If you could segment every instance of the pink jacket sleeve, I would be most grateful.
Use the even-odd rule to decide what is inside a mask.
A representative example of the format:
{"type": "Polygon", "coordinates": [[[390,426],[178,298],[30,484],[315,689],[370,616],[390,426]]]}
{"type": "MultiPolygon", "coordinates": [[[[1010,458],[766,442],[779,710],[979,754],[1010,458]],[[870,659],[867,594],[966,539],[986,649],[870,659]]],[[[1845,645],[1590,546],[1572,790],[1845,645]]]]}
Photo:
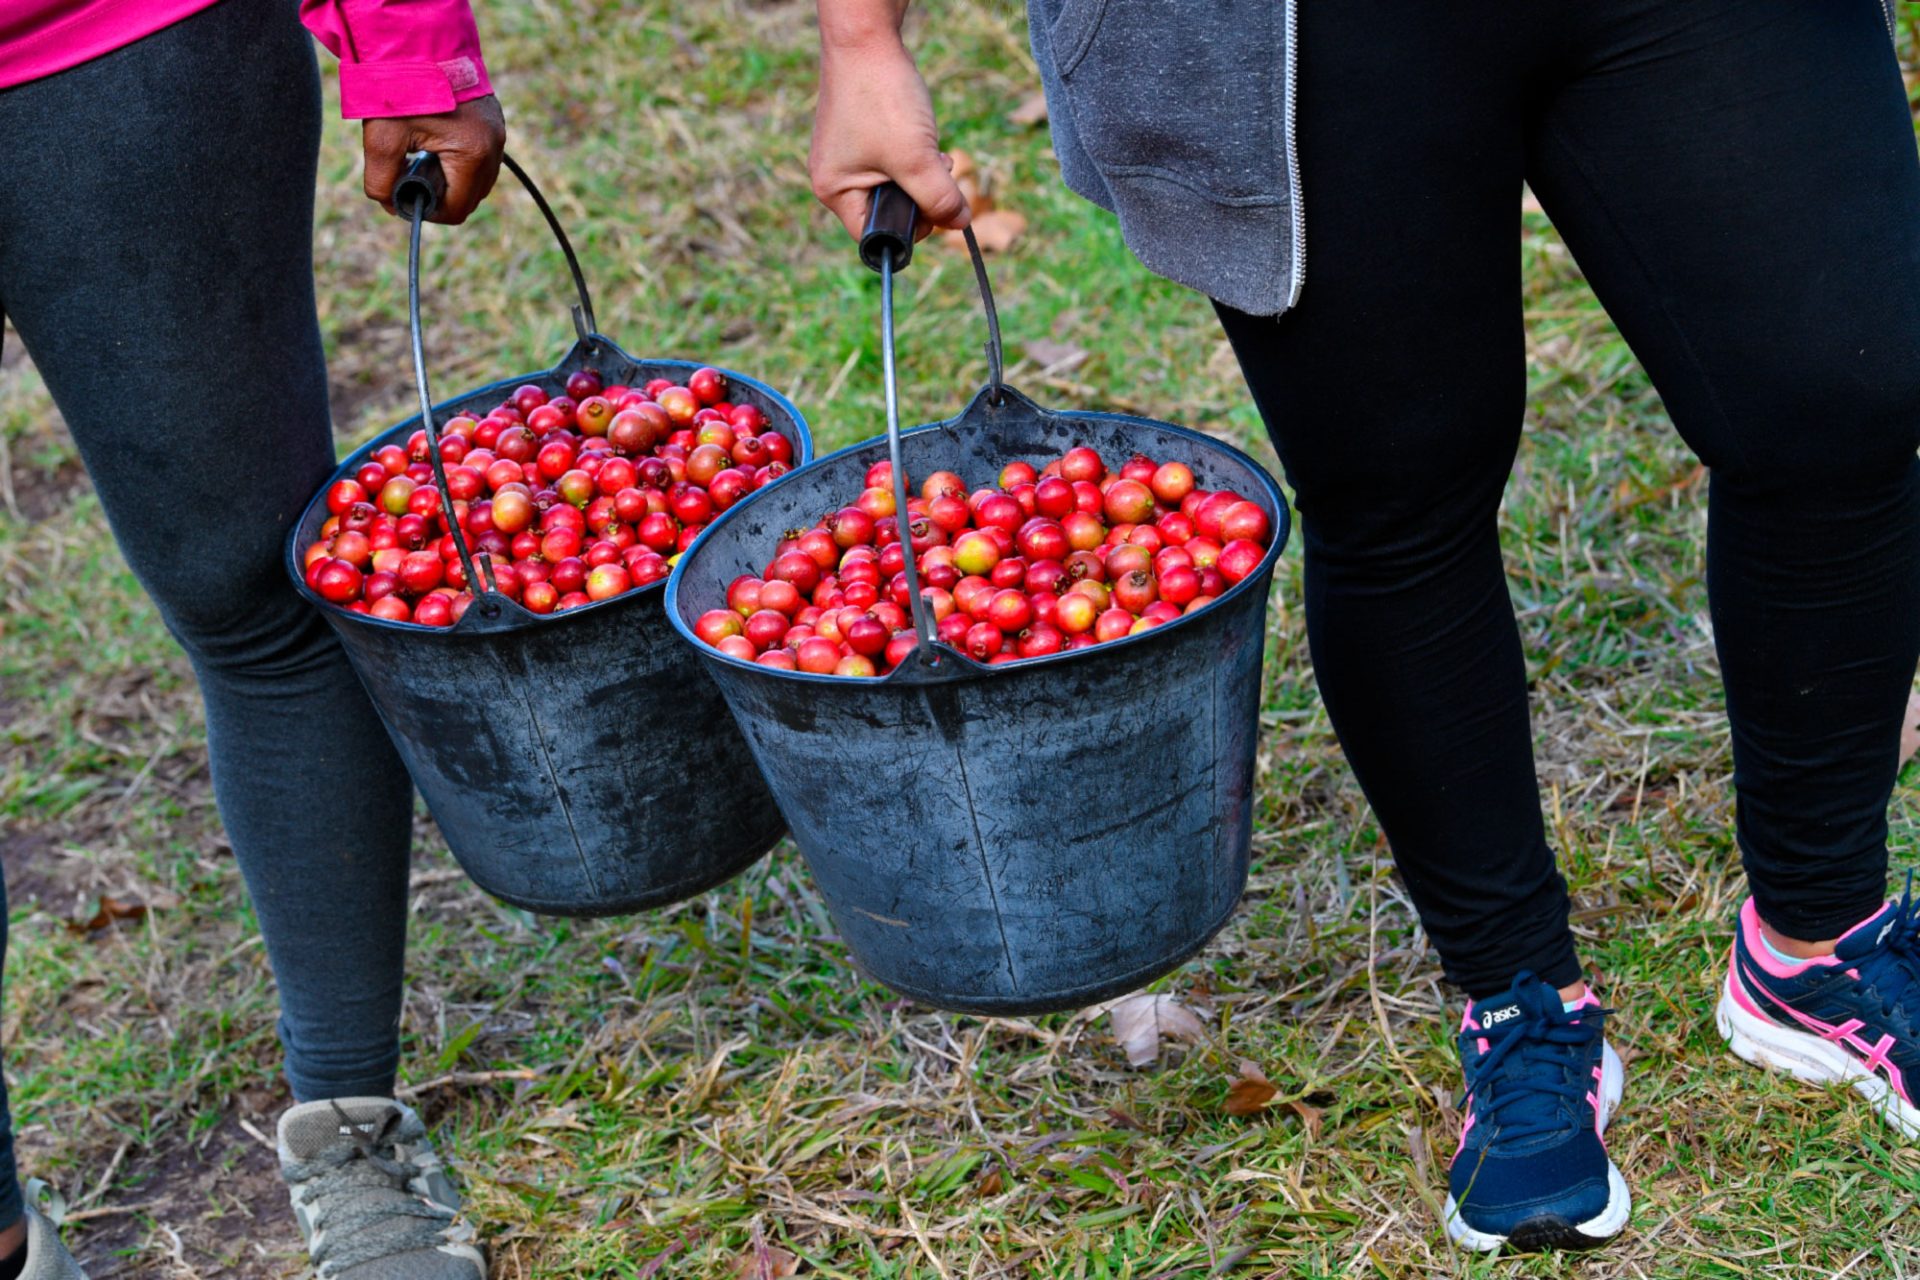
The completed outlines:
{"type": "Polygon", "coordinates": [[[453,110],[457,104],[492,93],[469,0],[301,0],[301,22],[339,58],[343,116],[349,119],[439,114],[453,110]]]}

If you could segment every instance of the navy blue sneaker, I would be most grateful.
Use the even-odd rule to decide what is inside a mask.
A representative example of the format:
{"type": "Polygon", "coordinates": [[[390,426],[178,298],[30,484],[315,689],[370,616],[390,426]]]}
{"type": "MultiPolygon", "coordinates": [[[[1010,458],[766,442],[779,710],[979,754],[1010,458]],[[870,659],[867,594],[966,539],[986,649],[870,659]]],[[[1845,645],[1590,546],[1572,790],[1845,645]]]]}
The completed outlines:
{"type": "Polygon", "coordinates": [[[1447,1234],[1460,1246],[1479,1251],[1597,1248],[1625,1228],[1632,1205],[1627,1185],[1605,1150],[1604,1130],[1623,1093],[1623,1063],[1603,1037],[1605,1014],[1590,992],[1569,1012],[1555,989],[1523,971],[1505,994],[1468,1006],[1458,1040],[1467,1086],[1460,1146],[1450,1164],[1450,1192],[1445,1208],[1447,1234]]]}
{"type": "Polygon", "coordinates": [[[1907,892],[1843,935],[1833,955],[1792,963],[1780,961],[1766,946],[1752,899],[1744,902],[1715,1021],[1734,1053],[1746,1061],[1778,1069],[1813,1083],[1847,1083],[1870,1100],[1882,1116],[1909,1140],[1920,1139],[1920,1109],[1914,1103],[1920,1084],[1920,921],[1912,903],[1910,879],[1907,892]]]}

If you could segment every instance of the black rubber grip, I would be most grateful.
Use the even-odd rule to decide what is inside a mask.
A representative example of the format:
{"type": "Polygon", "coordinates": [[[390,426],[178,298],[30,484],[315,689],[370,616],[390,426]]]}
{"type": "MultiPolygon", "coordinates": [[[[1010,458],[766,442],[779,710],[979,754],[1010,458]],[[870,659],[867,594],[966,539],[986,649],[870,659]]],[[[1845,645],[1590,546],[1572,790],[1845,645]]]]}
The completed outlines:
{"type": "Polygon", "coordinates": [[[431,218],[443,201],[446,191],[446,178],[439,159],[434,153],[424,151],[411,154],[407,169],[396,183],[392,193],[393,206],[403,216],[410,215],[415,204],[423,202],[421,217],[423,221],[431,218]]]}
{"type": "Polygon", "coordinates": [[[912,199],[895,183],[889,182],[876,187],[872,192],[867,220],[859,244],[862,262],[877,273],[889,258],[896,273],[905,268],[911,260],[919,211],[912,199]]]}

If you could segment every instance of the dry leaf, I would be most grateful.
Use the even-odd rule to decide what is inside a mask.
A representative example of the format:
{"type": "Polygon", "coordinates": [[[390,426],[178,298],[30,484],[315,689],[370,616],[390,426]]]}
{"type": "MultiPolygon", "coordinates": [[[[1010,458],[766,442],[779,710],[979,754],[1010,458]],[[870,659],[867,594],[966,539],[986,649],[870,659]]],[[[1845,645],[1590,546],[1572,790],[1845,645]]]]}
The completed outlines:
{"type": "MultiPolygon", "coordinates": [[[[1007,209],[995,208],[980,214],[972,219],[972,225],[982,253],[1004,252],[1022,235],[1028,224],[1025,216],[1007,209]]],[[[945,235],[949,244],[965,249],[964,237],[956,232],[950,232],[945,235]]]]}
{"type": "Polygon", "coordinates": [[[1008,123],[1020,127],[1030,127],[1047,121],[1049,116],[1047,102],[1043,92],[1036,91],[1021,102],[1007,117],[1008,123]]]}
{"type": "Polygon", "coordinates": [[[999,1168],[995,1167],[979,1180],[974,1190],[978,1196],[985,1198],[1000,1195],[1004,1189],[1004,1181],[1003,1176],[999,1168]]]}
{"type": "Polygon", "coordinates": [[[1279,1091],[1252,1061],[1243,1060],[1239,1066],[1239,1075],[1230,1086],[1224,1108],[1229,1115],[1242,1116],[1254,1114],[1266,1108],[1279,1091]]]}
{"type": "Polygon", "coordinates": [[[1324,1112],[1300,1100],[1289,1100],[1288,1105],[1300,1119],[1308,1137],[1317,1141],[1322,1131],[1324,1112]]]}
{"type": "Polygon", "coordinates": [[[956,148],[947,153],[951,163],[950,173],[957,182],[977,172],[975,163],[969,152],[956,148]]]}
{"type": "Polygon", "coordinates": [[[67,920],[66,926],[70,932],[82,936],[99,932],[108,928],[118,921],[139,921],[148,914],[148,907],[143,903],[136,901],[123,901],[104,894],[99,901],[99,908],[91,918],[67,920]]]}
{"type": "Polygon", "coordinates": [[[1087,360],[1089,353],[1077,344],[1042,338],[1027,341],[1023,346],[1024,354],[1048,373],[1062,373],[1072,370],[1087,360]]]}
{"type": "Polygon", "coordinates": [[[786,1280],[799,1274],[799,1259],[793,1254],[781,1248],[757,1243],[736,1261],[733,1271],[738,1280],[786,1280]]]}
{"type": "Polygon", "coordinates": [[[972,214],[976,216],[992,211],[995,207],[993,198],[986,192],[977,175],[972,173],[955,180],[972,214]]]}
{"type": "Polygon", "coordinates": [[[1416,1175],[1420,1180],[1417,1185],[1427,1185],[1430,1174],[1430,1158],[1424,1129],[1417,1125],[1408,1127],[1408,1141],[1409,1151],[1415,1167],[1416,1175]]]}
{"type": "Polygon", "coordinates": [[[1142,993],[1122,998],[1109,1007],[1114,1037],[1127,1054],[1130,1064],[1137,1067],[1152,1063],[1158,1058],[1161,1037],[1192,1041],[1205,1039],[1205,1025],[1198,1016],[1170,995],[1163,994],[1151,995],[1142,993]]]}

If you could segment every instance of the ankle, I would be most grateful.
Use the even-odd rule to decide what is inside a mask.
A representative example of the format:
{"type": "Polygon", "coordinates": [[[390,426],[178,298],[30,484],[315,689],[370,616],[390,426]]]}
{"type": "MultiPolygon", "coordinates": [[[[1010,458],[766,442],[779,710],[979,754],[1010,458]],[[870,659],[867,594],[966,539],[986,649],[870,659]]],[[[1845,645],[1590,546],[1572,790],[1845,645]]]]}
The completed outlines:
{"type": "Polygon", "coordinates": [[[16,1280],[23,1274],[27,1261],[27,1225],[24,1217],[0,1233],[0,1280],[16,1280]]]}
{"type": "Polygon", "coordinates": [[[1802,940],[1788,937],[1761,920],[1759,924],[1762,940],[1779,960],[1794,962],[1833,956],[1838,939],[1814,940],[1802,940]]]}

